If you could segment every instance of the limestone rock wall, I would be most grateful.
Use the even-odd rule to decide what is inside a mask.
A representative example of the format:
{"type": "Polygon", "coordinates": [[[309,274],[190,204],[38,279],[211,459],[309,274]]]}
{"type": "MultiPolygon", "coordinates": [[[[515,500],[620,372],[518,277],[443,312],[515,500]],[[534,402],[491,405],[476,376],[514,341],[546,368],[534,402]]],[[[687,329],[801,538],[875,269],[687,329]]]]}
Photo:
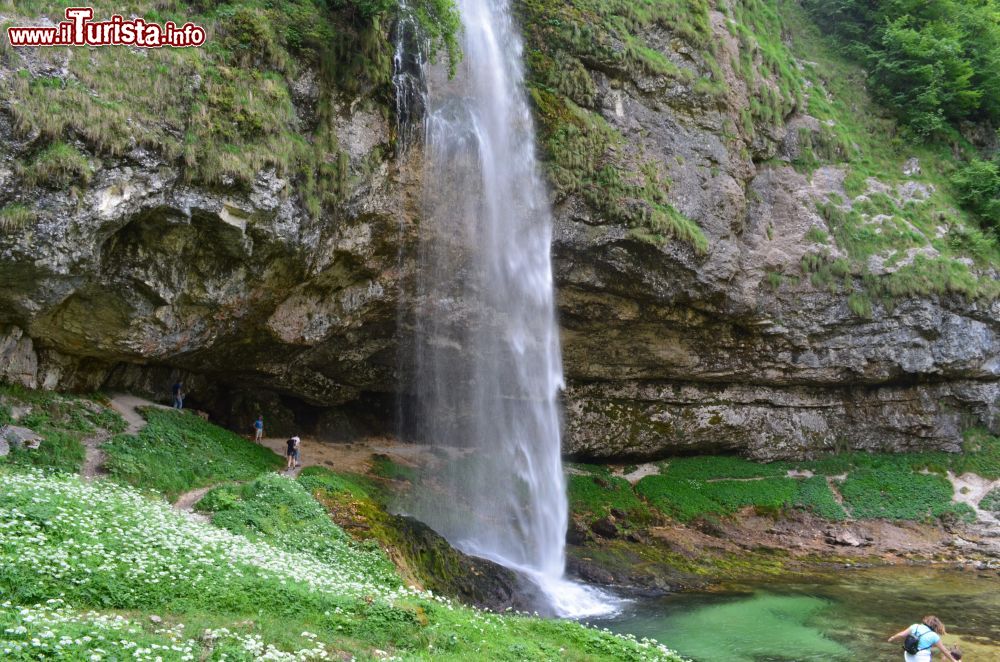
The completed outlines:
{"type": "MultiPolygon", "coordinates": [[[[797,110],[750,135],[739,129],[741,112],[753,99],[738,71],[719,59],[729,92],[708,103],[691,86],[587,63],[592,110],[624,138],[615,155],[626,164],[653,163],[670,182],[669,199],[678,212],[698,224],[708,243],[703,253],[682,241],[647,242],[580,192],[557,196],[553,251],[567,380],[564,448],[568,454],[594,458],[655,457],[677,452],[737,452],[764,458],[803,456],[836,449],[957,449],[969,425],[1000,431],[1000,303],[953,294],[899,297],[890,308],[876,302],[870,315],[856,314],[844,289],[818,287],[800,274],[803,257],[816,250],[812,235],[829,229],[816,204],[833,199],[850,206],[843,167],[828,165],[805,172],[790,165],[819,121],[797,110]]],[[[367,428],[354,422],[391,419],[388,401],[408,388],[406,332],[396,331],[415,303],[404,296],[414,271],[413,229],[419,220],[420,145],[398,154],[391,112],[369,99],[353,102],[333,96],[331,102],[347,172],[341,203],[316,217],[289,189],[289,180],[265,168],[248,188],[188,182],[177,163],[140,145],[120,156],[103,155],[85,187],[50,187],[28,183],[17,167],[44,146],[45,138],[18,130],[9,99],[0,98],[0,207],[23,204],[33,211],[30,226],[0,229],[0,378],[34,387],[79,389],[128,388],[161,395],[178,376],[186,380],[193,401],[238,428],[263,406],[288,428],[307,423],[345,435],[367,428]]],[[[33,75],[68,76],[64,68],[39,71],[32,52],[5,52],[0,65],[0,83],[26,68],[33,75]]],[[[929,195],[927,185],[916,179],[897,184],[868,183],[871,190],[918,203],[929,195]]],[[[304,127],[316,117],[315,79],[305,74],[294,101],[304,127]]],[[[698,67],[698,53],[658,32],[654,43],[684,66],[698,67]]],[[[739,49],[716,11],[711,24],[723,51],[739,49]]],[[[898,264],[873,260],[872,271],[889,274],[914,255],[898,264]]],[[[82,153],[91,154],[86,139],[67,136],[82,153]]],[[[831,243],[829,259],[841,255],[831,243]]]]}

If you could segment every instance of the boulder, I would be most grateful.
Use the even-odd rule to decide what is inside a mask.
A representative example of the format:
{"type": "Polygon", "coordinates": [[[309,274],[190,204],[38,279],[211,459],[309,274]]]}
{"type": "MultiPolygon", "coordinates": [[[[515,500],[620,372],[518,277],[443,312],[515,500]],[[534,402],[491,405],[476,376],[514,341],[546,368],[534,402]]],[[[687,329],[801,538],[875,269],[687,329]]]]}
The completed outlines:
{"type": "Polygon", "coordinates": [[[571,545],[582,545],[592,538],[590,533],[586,527],[578,521],[571,517],[568,522],[566,542],[571,545]]]}
{"type": "Polygon", "coordinates": [[[0,430],[0,455],[4,455],[9,454],[9,448],[37,449],[44,439],[32,430],[28,428],[11,425],[4,425],[0,430]]]}
{"type": "Polygon", "coordinates": [[[599,519],[591,523],[590,527],[593,532],[602,537],[611,539],[619,537],[620,533],[614,517],[610,515],[599,519]]]}
{"type": "Polygon", "coordinates": [[[871,541],[849,530],[828,530],[825,535],[825,540],[828,544],[841,546],[858,547],[871,545],[871,541]]]}

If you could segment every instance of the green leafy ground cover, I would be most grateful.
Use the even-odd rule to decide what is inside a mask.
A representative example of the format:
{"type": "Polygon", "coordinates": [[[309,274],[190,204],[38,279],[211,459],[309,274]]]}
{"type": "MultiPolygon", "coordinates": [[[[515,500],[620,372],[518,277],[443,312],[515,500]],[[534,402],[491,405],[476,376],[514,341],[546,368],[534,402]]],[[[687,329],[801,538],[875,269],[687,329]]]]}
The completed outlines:
{"type": "MultiPolygon", "coordinates": [[[[380,659],[611,660],[679,660],[658,644],[617,636],[572,622],[544,620],[517,614],[498,615],[471,609],[429,592],[409,588],[377,542],[356,542],[329,519],[327,505],[333,502],[354,507],[363,502],[374,508],[378,487],[369,479],[310,467],[296,480],[273,473],[274,462],[260,462],[261,448],[189,414],[150,409],[144,412],[150,421],[140,438],[117,436],[106,449],[127,470],[89,483],[69,473],[74,468],[55,461],[40,469],[15,460],[0,464],[0,657],[13,660],[47,659],[232,660],[380,659]],[[210,480],[245,480],[245,484],[226,483],[210,491],[199,506],[215,519],[212,525],[175,511],[161,496],[210,480]],[[234,468],[200,473],[187,463],[193,449],[210,458],[230,457],[234,468]],[[148,460],[157,471],[182,475],[169,480],[137,465],[148,460]]],[[[38,408],[32,423],[90,430],[98,424],[120,432],[125,423],[94,401],[6,388],[0,394],[0,419],[11,419],[12,407],[31,402],[38,408]]]]}
{"type": "Polygon", "coordinates": [[[265,447],[250,443],[233,433],[209,423],[190,413],[149,407],[143,414],[149,421],[137,436],[119,435],[103,446],[106,457],[105,468],[113,478],[132,485],[155,490],[173,498],[186,491],[226,481],[250,480],[262,473],[283,466],[282,459],[265,447]]]}
{"type": "Polygon", "coordinates": [[[974,473],[989,479],[1000,477],[1000,439],[982,430],[971,430],[965,434],[964,452],[955,454],[939,452],[896,454],[854,452],[831,455],[814,461],[758,463],[736,457],[708,456],[677,458],[660,464],[660,474],[643,477],[633,488],[624,479],[610,475],[607,468],[576,464],[569,476],[571,508],[574,514],[590,520],[603,516],[613,508],[647,517],[658,515],[689,521],[699,518],[731,515],[746,507],[774,513],[793,508],[803,508],[831,521],[879,518],[922,521],[935,518],[972,520],[975,513],[966,505],[953,502],[953,488],[944,473],[974,473]],[[789,477],[788,471],[811,472],[813,476],[789,477]],[[831,482],[839,494],[842,504],[831,488],[831,482]]]}
{"type": "MultiPolygon", "coordinates": [[[[331,539],[320,552],[305,551],[301,531],[250,539],[186,517],[130,488],[103,481],[87,484],[72,476],[8,470],[4,470],[0,507],[0,600],[0,621],[10,625],[0,633],[0,650],[11,659],[37,659],[37,649],[54,649],[69,657],[100,649],[110,656],[130,655],[136,646],[176,646],[183,650],[154,650],[138,658],[181,659],[186,649],[198,659],[221,659],[226,651],[236,656],[228,659],[258,659],[251,647],[270,645],[288,654],[311,649],[332,656],[346,653],[365,660],[377,657],[376,648],[409,659],[595,659],[669,659],[666,651],[572,623],[477,612],[402,586],[379,550],[360,546],[341,536],[331,539]],[[113,637],[93,622],[124,616],[134,618],[113,637]],[[164,624],[153,624],[133,615],[153,611],[163,616],[164,624]],[[74,610],[70,619],[40,612],[65,608],[74,610]],[[78,616],[80,610],[95,610],[96,616],[78,616]]],[[[306,659],[306,654],[272,659],[306,659]]],[[[273,490],[274,485],[264,480],[262,487],[273,490]]]]}
{"type": "Polygon", "coordinates": [[[980,502],[979,506],[983,509],[996,514],[1000,514],[1000,488],[995,488],[988,493],[980,502]]]}
{"type": "Polygon", "coordinates": [[[614,509],[627,513],[630,520],[641,521],[649,519],[649,509],[647,504],[639,498],[628,481],[623,478],[611,475],[610,471],[605,467],[594,465],[576,465],[577,469],[585,473],[570,472],[567,476],[568,497],[576,512],[585,514],[596,519],[607,515],[614,509]]]}

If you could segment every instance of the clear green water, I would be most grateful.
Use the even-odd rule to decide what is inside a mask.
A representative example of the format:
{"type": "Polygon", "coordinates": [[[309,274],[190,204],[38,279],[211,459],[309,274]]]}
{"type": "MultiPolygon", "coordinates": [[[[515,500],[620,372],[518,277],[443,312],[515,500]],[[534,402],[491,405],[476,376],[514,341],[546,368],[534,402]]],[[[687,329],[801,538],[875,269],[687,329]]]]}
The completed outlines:
{"type": "Polygon", "coordinates": [[[655,600],[632,602],[619,617],[599,624],[615,631],[655,638],[697,662],[788,662],[858,660],[902,660],[901,644],[886,644],[885,639],[929,613],[937,614],[947,625],[946,645],[959,644],[965,653],[964,662],[1000,662],[1000,573],[944,569],[892,567],[860,570],[844,570],[828,574],[776,579],[765,582],[729,585],[710,593],[682,593],[655,600]]]}

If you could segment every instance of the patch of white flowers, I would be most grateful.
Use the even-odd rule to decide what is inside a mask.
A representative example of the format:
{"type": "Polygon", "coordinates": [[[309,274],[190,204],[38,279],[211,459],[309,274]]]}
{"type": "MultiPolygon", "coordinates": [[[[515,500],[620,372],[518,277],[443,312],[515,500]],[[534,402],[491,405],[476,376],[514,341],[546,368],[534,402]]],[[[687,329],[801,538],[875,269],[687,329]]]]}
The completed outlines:
{"type": "Polygon", "coordinates": [[[421,594],[400,584],[392,585],[384,582],[384,563],[379,551],[362,549],[345,543],[334,562],[322,562],[309,554],[286,551],[265,542],[253,541],[178,513],[163,501],[147,498],[136,490],[104,482],[85,483],[74,477],[28,472],[4,474],[0,502],[0,563],[26,567],[56,582],[76,584],[80,588],[111,575],[120,580],[118,602],[127,603],[161,586],[197,590],[200,586],[250,578],[305,585],[311,591],[323,591],[346,597],[383,598],[391,603],[402,597],[421,594]]]}
{"type": "MultiPolygon", "coordinates": [[[[414,600],[430,602],[454,612],[451,599],[405,586],[390,572],[380,550],[363,548],[345,539],[330,542],[321,555],[288,551],[262,541],[254,541],[174,511],[166,502],[106,481],[86,483],[74,476],[0,469],[0,577],[7,575],[9,585],[51,598],[43,604],[20,605],[0,591],[0,659],[145,660],[240,660],[289,661],[328,659],[328,646],[310,632],[301,633],[305,648],[283,652],[254,633],[234,632],[224,628],[188,634],[182,624],[142,625],[121,615],[73,610],[66,601],[75,595],[97,597],[119,608],[138,609],[160,606],[183,595],[192,600],[208,595],[227,595],[252,587],[270,585],[270,595],[301,601],[311,595],[330,605],[324,616],[337,619],[349,603],[412,604],[414,600]]],[[[601,644],[610,654],[628,644],[641,660],[680,660],[656,641],[601,635],[601,644]]],[[[503,631],[515,617],[470,610],[463,633],[503,631]]],[[[389,652],[375,656],[396,659],[389,652]]]]}
{"type": "MultiPolygon", "coordinates": [[[[235,633],[225,628],[207,629],[194,638],[185,637],[183,624],[146,630],[139,623],[123,616],[72,610],[61,599],[51,599],[44,603],[28,607],[12,605],[9,601],[0,604],[0,656],[4,659],[65,659],[98,661],[127,659],[148,662],[172,660],[237,659],[283,662],[332,659],[324,645],[314,642],[311,647],[289,652],[282,651],[264,642],[259,635],[235,633]]],[[[307,639],[314,640],[317,636],[311,635],[307,639]]]]}

